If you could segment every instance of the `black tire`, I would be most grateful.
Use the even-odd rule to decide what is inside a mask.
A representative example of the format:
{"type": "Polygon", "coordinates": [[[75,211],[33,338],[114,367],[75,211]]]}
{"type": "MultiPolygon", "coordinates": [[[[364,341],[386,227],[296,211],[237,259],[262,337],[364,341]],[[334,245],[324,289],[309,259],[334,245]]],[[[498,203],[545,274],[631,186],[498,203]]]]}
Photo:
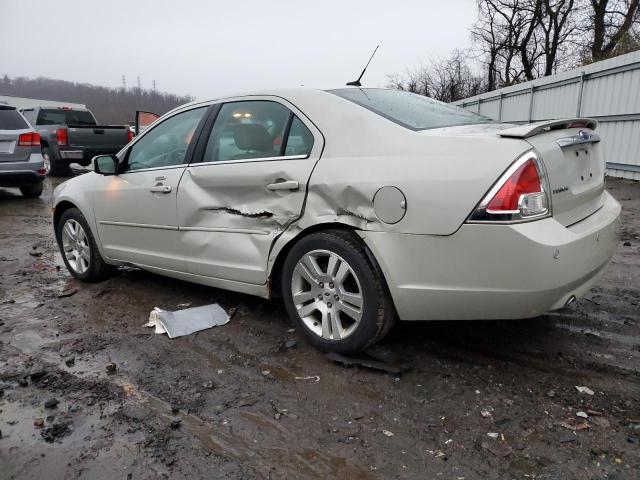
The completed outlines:
{"type": "Polygon", "coordinates": [[[36,183],[20,187],[20,191],[24,198],[35,198],[39,197],[42,193],[43,189],[43,183],[44,182],[40,181],[36,183]]]}
{"type": "Polygon", "coordinates": [[[114,269],[114,267],[106,264],[101,256],[93,235],[86,220],[79,210],[75,208],[70,208],[63,213],[56,227],[56,237],[61,254],[64,262],[71,275],[80,280],[87,282],[95,282],[105,280],[114,269]],[[89,254],[88,267],[86,271],[80,272],[73,267],[66,255],[63,246],[63,229],[65,225],[70,219],[80,224],[86,236],[86,243],[89,249],[89,254]]]}
{"type": "MultiPolygon", "coordinates": [[[[310,343],[321,350],[348,354],[360,351],[381,340],[395,323],[396,313],[389,293],[379,268],[370,260],[360,239],[351,231],[329,230],[311,234],[303,238],[292,247],[285,260],[282,275],[282,295],[289,317],[303,333],[310,343]],[[344,338],[334,339],[332,332],[328,339],[323,337],[324,333],[315,333],[312,328],[318,329],[318,322],[322,323],[321,317],[314,321],[314,317],[322,316],[319,309],[303,321],[293,300],[294,270],[304,256],[315,251],[325,251],[336,255],[351,268],[352,282],[360,292],[362,305],[360,321],[351,324],[352,331],[344,338]]],[[[311,285],[310,281],[304,280],[309,286],[309,292],[320,287],[325,288],[322,283],[311,285]]],[[[342,304],[343,299],[337,294],[335,305],[342,304]]],[[[324,302],[314,297],[307,304],[324,302]]],[[[342,313],[338,312],[338,319],[345,318],[342,313]]],[[[333,288],[333,281],[337,282],[337,276],[329,285],[333,288]]],[[[327,301],[327,307],[333,306],[327,301]]]]}
{"type": "Polygon", "coordinates": [[[49,168],[48,175],[53,177],[57,177],[70,176],[72,172],[69,166],[65,161],[55,157],[52,153],[49,147],[42,147],[42,154],[43,158],[48,158],[49,168]]]}

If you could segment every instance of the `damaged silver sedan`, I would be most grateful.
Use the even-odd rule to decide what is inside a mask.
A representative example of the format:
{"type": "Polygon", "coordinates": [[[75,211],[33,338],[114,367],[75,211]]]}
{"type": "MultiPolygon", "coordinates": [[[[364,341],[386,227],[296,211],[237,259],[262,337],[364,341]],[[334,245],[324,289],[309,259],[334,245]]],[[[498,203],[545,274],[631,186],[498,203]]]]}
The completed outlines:
{"type": "Polygon", "coordinates": [[[103,279],[114,265],[133,265],[152,272],[202,284],[265,297],[281,296],[291,317],[311,343],[324,350],[355,352],[380,340],[397,320],[492,319],[531,318],[562,307],[584,294],[601,275],[616,249],[616,226],[621,207],[604,189],[605,164],[594,119],[570,119],[519,126],[494,123],[484,117],[420,96],[395,90],[360,88],[320,90],[302,88],[266,92],[188,104],[164,115],[115,156],[96,156],[93,172],[67,181],[55,190],[54,227],[64,260],[73,277],[88,281],[103,279]]]}

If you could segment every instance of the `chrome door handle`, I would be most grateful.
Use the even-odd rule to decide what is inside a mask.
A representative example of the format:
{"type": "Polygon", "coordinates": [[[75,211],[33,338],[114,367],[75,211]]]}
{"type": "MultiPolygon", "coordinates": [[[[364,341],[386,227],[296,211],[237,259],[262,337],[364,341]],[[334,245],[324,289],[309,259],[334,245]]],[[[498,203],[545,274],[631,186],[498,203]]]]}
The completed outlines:
{"type": "Polygon", "coordinates": [[[299,182],[292,180],[288,180],[286,181],[282,181],[273,183],[266,185],[266,188],[273,191],[278,190],[297,190],[299,187],[299,182]]]}
{"type": "Polygon", "coordinates": [[[150,188],[150,192],[157,193],[162,193],[167,194],[171,192],[173,188],[169,185],[156,185],[151,187],[150,188]]]}

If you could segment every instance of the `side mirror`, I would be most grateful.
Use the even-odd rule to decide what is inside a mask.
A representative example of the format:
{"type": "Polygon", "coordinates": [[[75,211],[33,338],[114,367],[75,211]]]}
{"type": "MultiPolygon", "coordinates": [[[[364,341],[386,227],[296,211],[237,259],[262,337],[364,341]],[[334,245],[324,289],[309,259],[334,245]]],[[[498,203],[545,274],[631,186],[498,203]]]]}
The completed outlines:
{"type": "Polygon", "coordinates": [[[117,168],[119,160],[115,155],[101,155],[93,157],[94,172],[103,175],[117,175],[117,168]]]}

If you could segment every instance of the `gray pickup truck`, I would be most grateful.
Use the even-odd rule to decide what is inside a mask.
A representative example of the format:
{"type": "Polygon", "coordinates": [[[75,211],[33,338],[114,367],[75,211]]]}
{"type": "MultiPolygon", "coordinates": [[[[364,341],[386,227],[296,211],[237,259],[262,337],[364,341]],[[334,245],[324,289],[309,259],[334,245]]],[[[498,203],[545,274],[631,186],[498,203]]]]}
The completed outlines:
{"type": "Polygon", "coordinates": [[[104,154],[114,154],[131,140],[132,134],[127,126],[114,126],[98,125],[90,110],[65,107],[41,107],[25,108],[20,111],[34,127],[41,136],[42,152],[46,167],[50,176],[62,176],[70,174],[69,164],[76,163],[84,166],[89,165],[93,156],[104,154]]]}

